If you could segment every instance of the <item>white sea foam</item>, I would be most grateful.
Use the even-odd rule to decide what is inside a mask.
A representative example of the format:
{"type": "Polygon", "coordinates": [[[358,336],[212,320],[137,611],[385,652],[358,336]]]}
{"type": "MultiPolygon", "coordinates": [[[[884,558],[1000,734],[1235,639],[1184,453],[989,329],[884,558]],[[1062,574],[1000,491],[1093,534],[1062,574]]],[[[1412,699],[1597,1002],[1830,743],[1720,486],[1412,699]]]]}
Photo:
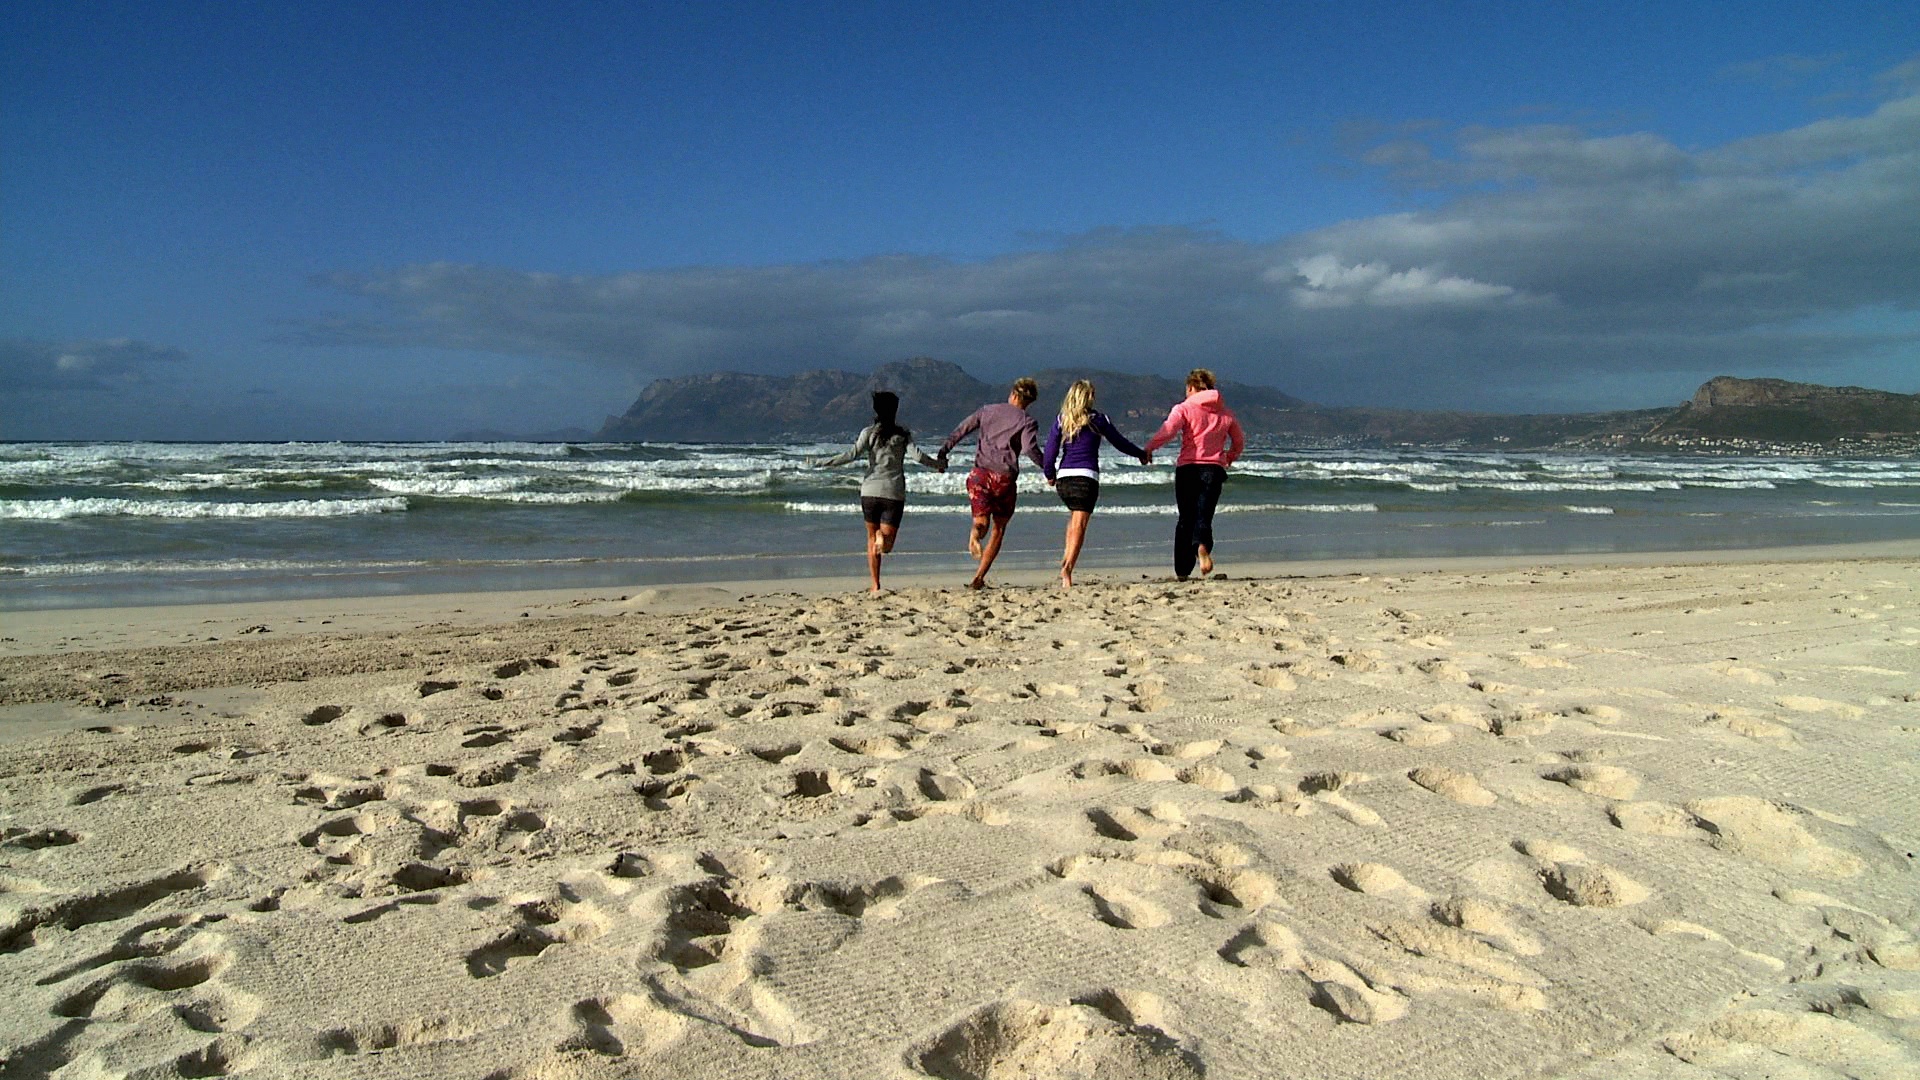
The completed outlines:
{"type": "Polygon", "coordinates": [[[433,565],[426,560],[396,560],[357,562],[337,560],[227,559],[196,561],[166,560],[133,560],[39,563],[17,568],[0,568],[0,573],[12,572],[25,577],[48,577],[119,574],[180,574],[201,573],[218,574],[256,572],[370,572],[417,568],[433,565]]]}
{"type": "Polygon", "coordinates": [[[1507,483],[1467,483],[1460,486],[1478,489],[1550,493],[1580,491],[1601,492],[1648,492],[1664,490],[1680,490],[1682,486],[1678,481],[1527,481],[1507,483]]]}
{"type": "Polygon", "coordinates": [[[531,505],[579,505],[617,502],[625,496],[623,492],[611,491],[542,492],[511,491],[471,495],[461,497],[480,501],[513,503],[531,505]]]}
{"type": "Polygon", "coordinates": [[[110,516],[199,519],[327,518],[407,510],[405,498],[388,498],[259,502],[215,502],[94,498],[73,498],[0,501],[0,519],[54,521],[81,517],[110,516]]]}
{"type": "Polygon", "coordinates": [[[527,479],[519,477],[493,477],[471,478],[442,477],[413,479],[373,478],[368,481],[376,489],[404,495],[439,496],[451,497],[488,495],[514,491],[526,487],[527,479]]]}
{"type": "Polygon", "coordinates": [[[1566,505],[1563,509],[1568,512],[1578,514],[1601,515],[1612,515],[1616,512],[1613,507],[1597,506],[1566,505]]]}

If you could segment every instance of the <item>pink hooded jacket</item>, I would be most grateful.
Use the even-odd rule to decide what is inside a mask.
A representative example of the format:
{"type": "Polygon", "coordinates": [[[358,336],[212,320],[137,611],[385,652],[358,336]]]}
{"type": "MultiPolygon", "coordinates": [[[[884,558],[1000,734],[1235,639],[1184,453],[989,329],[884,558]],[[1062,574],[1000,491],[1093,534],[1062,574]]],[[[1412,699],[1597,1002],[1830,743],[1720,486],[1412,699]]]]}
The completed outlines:
{"type": "Polygon", "coordinates": [[[1218,389],[1208,389],[1190,395],[1172,409],[1166,421],[1145,445],[1149,454],[1177,436],[1182,436],[1182,445],[1176,464],[1214,464],[1229,468],[1245,449],[1245,437],[1239,422],[1223,404],[1218,389]]]}

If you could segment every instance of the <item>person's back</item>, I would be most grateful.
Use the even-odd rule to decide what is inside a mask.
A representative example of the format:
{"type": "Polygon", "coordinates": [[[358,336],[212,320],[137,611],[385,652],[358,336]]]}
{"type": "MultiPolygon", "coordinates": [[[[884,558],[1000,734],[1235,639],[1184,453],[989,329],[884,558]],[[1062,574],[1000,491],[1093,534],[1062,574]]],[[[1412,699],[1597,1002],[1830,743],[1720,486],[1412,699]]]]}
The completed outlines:
{"type": "Polygon", "coordinates": [[[942,447],[943,454],[969,433],[977,433],[974,467],[1005,475],[1017,474],[1021,454],[1038,459],[1037,423],[1025,409],[1008,402],[998,402],[983,406],[968,417],[942,447]]]}
{"type": "Polygon", "coordinates": [[[1036,422],[1026,411],[1038,394],[1037,386],[1031,378],[1016,379],[1006,401],[982,406],[964,420],[942,443],[937,456],[943,467],[950,450],[970,434],[978,436],[974,465],[966,480],[973,520],[968,542],[969,552],[981,561],[969,587],[984,588],[986,576],[1004,540],[1005,526],[1014,513],[1017,500],[1018,458],[1023,454],[1044,470],[1046,465],[1041,456],[1036,422]]]}
{"type": "Polygon", "coordinates": [[[1245,449],[1245,435],[1235,416],[1223,406],[1213,372],[1197,367],[1188,374],[1185,399],[1170,410],[1167,420],[1145,446],[1149,453],[1179,436],[1182,444],[1175,471],[1175,495],[1179,513],[1174,537],[1174,567],[1176,579],[1186,580],[1197,562],[1203,576],[1214,571],[1212,521],[1227,471],[1245,449]]]}
{"type": "Polygon", "coordinates": [[[1244,448],[1244,437],[1237,418],[1227,409],[1217,388],[1206,388],[1195,391],[1172,409],[1166,422],[1147,444],[1148,451],[1155,450],[1178,435],[1183,439],[1176,465],[1209,464],[1231,466],[1244,448]]]}
{"type": "Polygon", "coordinates": [[[882,433],[877,424],[863,430],[850,457],[864,451],[870,464],[859,489],[862,496],[904,500],[906,491],[905,465],[910,455],[926,465],[935,461],[912,444],[911,432],[897,427],[890,432],[882,433]]]}

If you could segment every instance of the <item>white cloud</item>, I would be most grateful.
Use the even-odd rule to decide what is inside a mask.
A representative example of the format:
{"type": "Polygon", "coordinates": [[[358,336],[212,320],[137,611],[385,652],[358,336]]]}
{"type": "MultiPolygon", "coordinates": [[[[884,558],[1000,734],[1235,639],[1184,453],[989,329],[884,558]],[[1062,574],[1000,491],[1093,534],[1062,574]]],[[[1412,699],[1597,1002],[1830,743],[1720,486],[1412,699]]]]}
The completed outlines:
{"type": "Polygon", "coordinates": [[[1474,304],[1516,296],[1515,288],[1442,273],[1431,267],[1416,267],[1397,271],[1382,263],[1343,264],[1337,256],[1325,253],[1294,261],[1291,274],[1279,267],[1268,270],[1262,277],[1275,283],[1292,279],[1306,283],[1290,290],[1293,303],[1308,308],[1346,307],[1357,303],[1375,305],[1474,304]]]}

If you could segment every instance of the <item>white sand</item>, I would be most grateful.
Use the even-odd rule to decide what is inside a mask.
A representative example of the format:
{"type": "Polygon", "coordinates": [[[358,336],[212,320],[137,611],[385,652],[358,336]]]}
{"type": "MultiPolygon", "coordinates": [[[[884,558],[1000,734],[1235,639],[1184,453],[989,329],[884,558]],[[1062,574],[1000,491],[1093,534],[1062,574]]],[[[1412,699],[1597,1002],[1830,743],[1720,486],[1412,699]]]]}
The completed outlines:
{"type": "Polygon", "coordinates": [[[1175,585],[1096,571],[1085,588],[851,594],[766,595],[754,586],[0,614],[0,1077],[575,1077],[1915,1077],[1920,1059],[1920,549],[1872,553],[1429,569],[1175,585]]]}

